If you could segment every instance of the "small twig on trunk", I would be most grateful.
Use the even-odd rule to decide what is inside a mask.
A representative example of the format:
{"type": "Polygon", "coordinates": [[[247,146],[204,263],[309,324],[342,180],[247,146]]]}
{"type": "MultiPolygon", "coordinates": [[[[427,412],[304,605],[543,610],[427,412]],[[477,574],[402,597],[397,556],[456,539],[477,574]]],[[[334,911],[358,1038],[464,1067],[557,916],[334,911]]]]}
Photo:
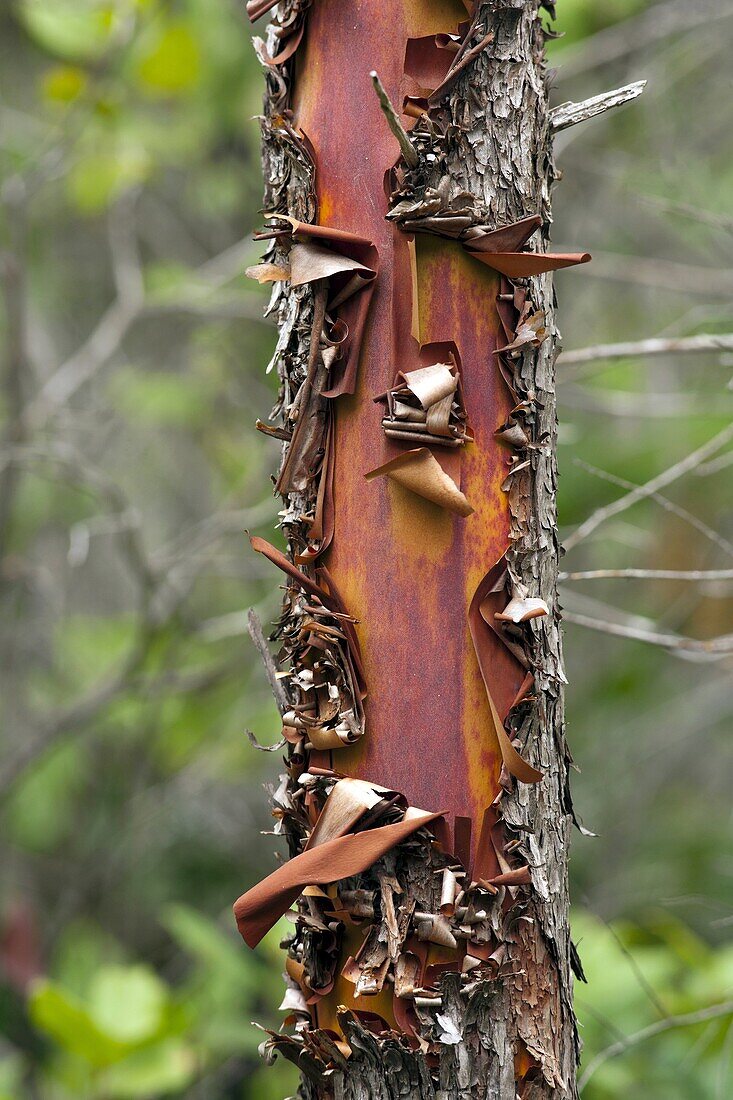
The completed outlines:
{"type": "Polygon", "coordinates": [[[680,1027],[691,1026],[728,1015],[733,1014],[733,999],[692,1012],[670,1016],[617,1041],[598,1053],[591,1061],[580,1078],[578,1088],[582,1090],[603,1063],[624,1053],[628,1050],[657,1035],[680,1027]]]}
{"type": "Polygon", "coordinates": [[[647,80],[641,80],[628,85],[590,98],[584,101],[576,102],[569,101],[554,108],[549,115],[551,129],[556,133],[583,122],[632,101],[640,96],[647,84],[647,80]]]}
{"type": "Polygon", "coordinates": [[[411,141],[398,116],[396,111],[387,94],[376,71],[372,70],[370,74],[375,91],[379,100],[380,106],[387,120],[389,127],[399,144],[404,159],[409,168],[416,168],[419,162],[419,157],[411,141]]]}

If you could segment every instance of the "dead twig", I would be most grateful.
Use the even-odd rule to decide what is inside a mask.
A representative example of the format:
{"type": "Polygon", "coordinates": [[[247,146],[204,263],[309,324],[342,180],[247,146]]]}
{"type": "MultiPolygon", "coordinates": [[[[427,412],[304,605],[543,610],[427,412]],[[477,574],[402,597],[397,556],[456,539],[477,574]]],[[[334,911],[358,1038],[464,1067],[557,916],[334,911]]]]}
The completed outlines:
{"type": "Polygon", "coordinates": [[[556,133],[578,124],[584,122],[632,101],[640,96],[647,84],[647,80],[640,80],[617,89],[594,96],[579,102],[569,101],[558,106],[551,110],[549,118],[551,129],[556,133]]]}
{"type": "Polygon", "coordinates": [[[699,659],[717,660],[733,654],[733,635],[725,635],[706,640],[699,640],[676,634],[666,634],[636,626],[631,623],[617,623],[566,610],[562,613],[564,621],[573,624],[611,635],[639,641],[673,651],[699,655],[699,659]]]}
{"type": "Polygon", "coordinates": [[[604,360],[611,360],[672,354],[694,354],[718,351],[733,351],[733,332],[719,334],[700,334],[685,337],[668,339],[660,338],[588,346],[583,348],[562,351],[558,357],[558,361],[563,368],[604,360]]]}
{"type": "MultiPolygon", "coordinates": [[[[725,553],[729,558],[733,559],[733,544],[717,531],[688,511],[657,492],[650,493],[648,497],[665,510],[676,516],[695,530],[725,553]]],[[[596,467],[576,457],[572,462],[577,466],[596,477],[609,483],[628,490],[639,488],[638,484],[596,467]]]]}
{"type": "Polygon", "coordinates": [[[386,92],[376,71],[372,70],[370,74],[371,79],[381,107],[391,131],[397,140],[404,159],[409,168],[417,168],[419,161],[419,157],[386,92]]]}
{"type": "Polygon", "coordinates": [[[703,570],[675,570],[632,568],[602,569],[559,573],[557,578],[561,581],[568,581],[604,579],[635,579],[678,580],[700,582],[710,581],[733,580],[733,569],[703,570]]]}

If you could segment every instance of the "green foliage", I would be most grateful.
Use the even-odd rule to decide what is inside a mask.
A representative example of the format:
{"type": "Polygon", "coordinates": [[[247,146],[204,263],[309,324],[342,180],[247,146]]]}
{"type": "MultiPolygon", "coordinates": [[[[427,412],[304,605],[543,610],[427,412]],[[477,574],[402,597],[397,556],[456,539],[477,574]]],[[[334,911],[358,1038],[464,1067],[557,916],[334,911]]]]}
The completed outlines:
{"type": "MultiPolygon", "coordinates": [[[[139,963],[99,963],[100,935],[93,926],[75,929],[73,957],[65,951],[59,971],[71,975],[76,985],[83,971],[82,992],[70,989],[63,980],[42,979],[33,983],[28,992],[28,1012],[31,1023],[50,1044],[42,1069],[43,1094],[62,1100],[85,1097],[91,1100],[177,1095],[195,1080],[210,1081],[214,1090],[222,1067],[232,1060],[256,1057],[258,1034],[250,1025],[250,1015],[269,1014],[281,984],[274,965],[278,943],[270,935],[261,956],[247,956],[230,926],[227,932],[192,908],[179,904],[165,908],[163,919],[184,970],[174,988],[147,966],[139,963]],[[95,960],[90,968],[82,959],[95,960]]],[[[0,1084],[7,1080],[8,1097],[20,1095],[12,1090],[18,1067],[9,1060],[0,1084]]],[[[274,1075],[275,1088],[293,1078],[283,1066],[274,1075]]],[[[270,1096],[270,1083],[260,1091],[251,1096],[270,1096]]]]}
{"type": "Polygon", "coordinates": [[[686,1100],[691,1096],[712,1100],[729,1095],[733,1084],[733,1061],[730,1056],[730,1037],[733,1033],[733,946],[713,949],[665,912],[650,912],[642,926],[622,923],[611,928],[588,914],[576,912],[573,924],[589,985],[578,987],[577,1000],[585,1048],[583,1064],[588,1067],[596,1055],[623,1037],[628,1037],[665,1018],[694,1013],[707,1006],[731,1002],[730,1012],[718,1018],[672,1029],[630,1047],[623,1055],[600,1064],[582,1095],[590,1100],[609,1100],[641,1093],[650,1100],[686,1100]]]}

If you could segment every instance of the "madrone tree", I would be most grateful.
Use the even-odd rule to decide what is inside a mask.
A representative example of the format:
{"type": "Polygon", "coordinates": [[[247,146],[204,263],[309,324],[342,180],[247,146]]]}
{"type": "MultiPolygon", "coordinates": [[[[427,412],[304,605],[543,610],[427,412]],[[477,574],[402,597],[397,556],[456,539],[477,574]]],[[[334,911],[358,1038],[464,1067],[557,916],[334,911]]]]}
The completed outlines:
{"type": "Polygon", "coordinates": [[[631,98],[641,86],[550,110],[545,52],[552,2],[533,0],[250,0],[251,19],[271,13],[266,38],[254,38],[267,86],[262,119],[265,257],[249,274],[273,286],[269,311],[279,326],[274,358],[281,389],[272,421],[259,429],[283,442],[277,482],[287,554],[256,538],[251,545],[282,572],[285,592],[273,659],[255,618],[250,620],[282,714],[285,769],[272,808],[291,858],[235,903],[238,926],[250,947],[293,905],[297,913],[287,947],[286,1028],[266,1036],[263,1052],[292,1059],[302,1071],[301,1095],[309,1100],[574,1098],[579,1045],[572,999],[572,972],[580,973],[568,923],[567,856],[573,817],[563,723],[563,669],[558,607],[554,363],[559,343],[551,272],[591,257],[550,251],[553,132],[631,98]]]}

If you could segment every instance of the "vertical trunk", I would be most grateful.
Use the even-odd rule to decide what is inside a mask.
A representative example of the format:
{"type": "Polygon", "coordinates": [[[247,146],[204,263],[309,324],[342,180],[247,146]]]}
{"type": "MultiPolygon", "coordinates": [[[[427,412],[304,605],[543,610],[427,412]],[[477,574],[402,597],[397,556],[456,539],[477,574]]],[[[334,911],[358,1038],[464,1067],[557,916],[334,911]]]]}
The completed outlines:
{"type": "Polygon", "coordinates": [[[251,944],[306,884],[287,964],[293,1036],[271,1035],[264,1047],[294,1059],[304,1072],[302,1096],[347,1098],[574,1097],[578,1045],[572,1002],[566,863],[571,817],[563,727],[563,677],[556,589],[557,564],[554,363],[557,347],[551,269],[586,259],[546,254],[553,173],[539,0],[474,4],[457,0],[284,0],[259,51],[268,71],[262,143],[267,212],[326,227],[324,232],[270,218],[273,245],[257,277],[276,280],[271,307],[280,329],[275,361],[282,384],[277,412],[286,442],[278,485],[284,497],[283,527],[294,568],[257,543],[290,577],[280,625],[287,774],[274,802],[294,860],[236,904],[240,929],[251,944]],[[415,400],[412,372],[427,366],[459,378],[447,428],[435,429],[438,405],[415,400]],[[374,68],[397,110],[412,96],[401,153],[371,87],[374,68]],[[352,298],[339,293],[355,270],[362,280],[352,298]],[[443,815],[440,821],[419,820],[408,806],[443,815]],[[395,847],[383,826],[401,830],[395,847]]]}

